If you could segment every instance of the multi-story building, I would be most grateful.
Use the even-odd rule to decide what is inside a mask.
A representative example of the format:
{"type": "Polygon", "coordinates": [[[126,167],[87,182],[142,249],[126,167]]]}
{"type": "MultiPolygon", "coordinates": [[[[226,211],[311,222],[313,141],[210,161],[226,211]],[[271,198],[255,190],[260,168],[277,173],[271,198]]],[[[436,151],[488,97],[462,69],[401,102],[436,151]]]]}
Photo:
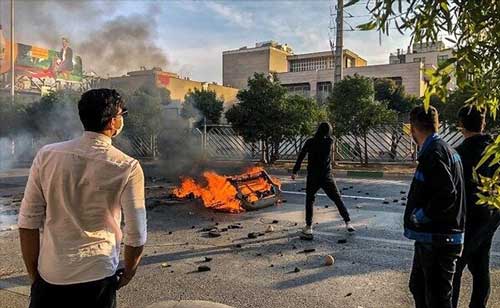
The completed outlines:
{"type": "Polygon", "coordinates": [[[193,89],[214,91],[218,97],[224,101],[225,108],[227,108],[235,103],[238,89],[224,86],[214,83],[203,82],[190,80],[189,78],[182,78],[177,74],[163,71],[159,68],[145,69],[129,72],[123,76],[104,79],[99,82],[99,87],[118,88],[124,88],[133,91],[144,86],[153,86],[166,88],[170,93],[171,103],[165,108],[179,112],[184,101],[186,94],[193,89]]]}
{"type": "Polygon", "coordinates": [[[440,41],[433,43],[415,43],[411,48],[409,47],[406,54],[400,49],[397,50],[397,53],[391,53],[389,59],[390,64],[408,63],[415,62],[422,62],[426,66],[432,66],[436,67],[440,64],[453,56],[453,48],[447,48],[442,41],[440,41]]]}
{"type": "MultiPolygon", "coordinates": [[[[243,47],[236,50],[223,51],[223,85],[239,88],[246,88],[248,79],[256,72],[268,74],[275,72],[283,85],[293,92],[314,97],[321,101],[327,97],[332,88],[334,73],[334,55],[329,51],[301,54],[294,54],[289,46],[279,44],[273,41],[259,43],[254,47],[243,47]]],[[[369,65],[366,60],[350,50],[344,48],[343,57],[344,77],[356,74],[369,77],[391,79],[404,86],[407,93],[418,96],[423,96],[426,85],[423,69],[426,64],[422,61],[401,61],[397,62],[391,60],[391,64],[369,65]]],[[[424,50],[421,45],[421,54],[424,50]]],[[[419,50],[416,45],[414,50],[419,50]]]]}

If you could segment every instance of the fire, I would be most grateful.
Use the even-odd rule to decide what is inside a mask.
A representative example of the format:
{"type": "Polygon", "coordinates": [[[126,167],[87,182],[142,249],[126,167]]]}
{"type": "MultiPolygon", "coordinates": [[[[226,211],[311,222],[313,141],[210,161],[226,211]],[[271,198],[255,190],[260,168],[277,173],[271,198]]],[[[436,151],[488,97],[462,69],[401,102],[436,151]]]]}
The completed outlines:
{"type": "Polygon", "coordinates": [[[279,188],[281,184],[277,179],[261,176],[266,173],[263,168],[257,167],[248,168],[245,173],[237,176],[223,176],[211,171],[204,172],[203,176],[206,182],[205,186],[190,178],[184,178],[180,186],[173,191],[174,195],[179,198],[185,198],[191,195],[202,200],[205,207],[220,211],[235,213],[239,213],[245,211],[241,201],[252,204],[268,196],[276,194],[274,187],[279,188]]]}

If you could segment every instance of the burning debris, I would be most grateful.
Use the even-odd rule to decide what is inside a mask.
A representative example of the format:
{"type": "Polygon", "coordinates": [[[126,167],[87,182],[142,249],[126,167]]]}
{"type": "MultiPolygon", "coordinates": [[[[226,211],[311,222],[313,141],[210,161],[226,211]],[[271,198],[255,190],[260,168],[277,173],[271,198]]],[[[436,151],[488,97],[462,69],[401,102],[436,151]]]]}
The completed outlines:
{"type": "Polygon", "coordinates": [[[201,199],[205,207],[220,211],[235,213],[239,213],[248,210],[255,210],[273,205],[279,201],[280,189],[280,182],[275,178],[271,178],[262,167],[252,167],[243,174],[235,176],[223,176],[211,171],[204,172],[203,176],[206,182],[206,186],[199,183],[192,178],[184,178],[180,186],[173,191],[173,198],[187,198],[192,197],[201,199]]]}

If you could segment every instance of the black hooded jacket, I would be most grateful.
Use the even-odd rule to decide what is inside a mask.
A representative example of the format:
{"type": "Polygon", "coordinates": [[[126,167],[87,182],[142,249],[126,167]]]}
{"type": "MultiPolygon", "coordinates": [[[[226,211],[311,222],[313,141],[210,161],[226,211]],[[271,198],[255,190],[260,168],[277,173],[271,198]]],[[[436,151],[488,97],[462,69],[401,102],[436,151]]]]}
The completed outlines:
{"type": "MultiPolygon", "coordinates": [[[[462,160],[464,171],[464,178],[466,193],[467,214],[466,223],[466,238],[470,238],[483,226],[490,224],[491,226],[487,232],[494,232],[500,223],[500,215],[499,211],[484,205],[477,205],[478,197],[477,198],[478,188],[478,184],[474,181],[473,174],[473,170],[477,165],[481,159],[484,151],[487,146],[493,142],[493,139],[489,134],[472,136],[466,139],[456,149],[462,160]]],[[[477,171],[479,175],[491,177],[497,168],[497,165],[489,167],[489,162],[485,162],[477,171]]]]}
{"type": "Polygon", "coordinates": [[[327,123],[321,123],[314,137],[307,140],[300,152],[293,170],[294,174],[298,172],[306,155],[308,155],[308,163],[307,168],[308,176],[324,177],[331,175],[332,169],[332,152],[334,139],[331,136],[331,126],[327,123]]]}

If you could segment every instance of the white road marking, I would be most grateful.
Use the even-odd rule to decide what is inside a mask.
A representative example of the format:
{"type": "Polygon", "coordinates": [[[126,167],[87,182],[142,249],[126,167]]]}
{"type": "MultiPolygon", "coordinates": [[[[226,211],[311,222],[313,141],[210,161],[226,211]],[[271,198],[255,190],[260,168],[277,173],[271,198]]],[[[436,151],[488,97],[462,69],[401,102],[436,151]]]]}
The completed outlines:
{"type": "Polygon", "coordinates": [[[5,281],[4,281],[0,279],[0,290],[4,290],[10,292],[25,296],[29,296],[30,294],[30,286],[22,285],[5,281]]]}
{"type": "MultiPolygon", "coordinates": [[[[359,236],[355,234],[353,235],[355,239],[359,239],[363,240],[372,241],[389,244],[412,247],[414,246],[414,242],[409,240],[395,240],[383,238],[364,236],[359,236]]],[[[329,236],[337,236],[341,237],[346,235],[345,234],[334,232],[316,231],[315,229],[314,233],[317,234],[329,236]]],[[[492,251],[491,250],[490,255],[497,257],[500,257],[500,252],[496,252],[492,251]]]]}
{"type": "MultiPolygon", "coordinates": [[[[340,195],[344,198],[348,198],[361,199],[370,200],[383,201],[387,200],[385,198],[373,197],[358,196],[350,195],[340,195]]],[[[287,191],[282,191],[282,193],[292,194],[299,195],[306,195],[306,193],[305,192],[287,191]]],[[[322,193],[318,193],[317,196],[327,196],[326,194],[322,193]]]]}

